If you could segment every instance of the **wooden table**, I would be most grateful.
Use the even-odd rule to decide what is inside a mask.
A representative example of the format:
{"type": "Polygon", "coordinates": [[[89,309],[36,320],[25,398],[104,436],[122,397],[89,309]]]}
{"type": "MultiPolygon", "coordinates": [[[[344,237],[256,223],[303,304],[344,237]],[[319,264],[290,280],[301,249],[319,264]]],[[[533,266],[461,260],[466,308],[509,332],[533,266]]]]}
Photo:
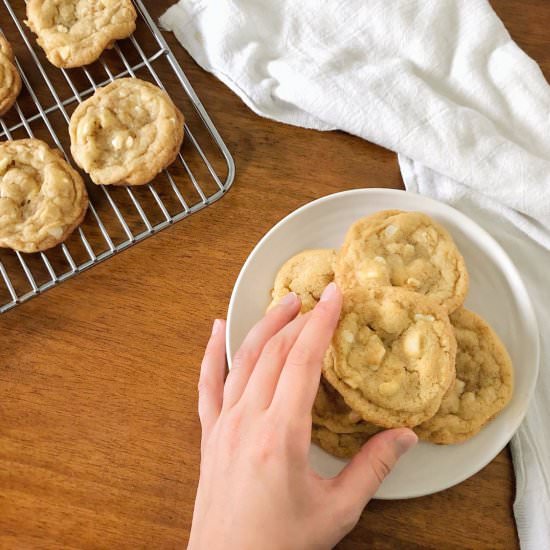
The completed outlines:
{"type": "MultiPolygon", "coordinates": [[[[188,536],[199,467],[199,424],[196,413],[196,387],[201,356],[214,317],[224,317],[232,287],[242,264],[259,238],[279,219],[301,205],[324,195],[353,187],[402,187],[395,154],[343,133],[318,133],[271,122],[255,116],[224,86],[196,66],[170,34],[168,40],[235,157],[238,175],[233,190],[217,204],[1,317],[0,408],[0,548],[182,548],[188,536]]],[[[509,452],[505,450],[480,473],[450,490],[424,498],[393,502],[375,501],[369,505],[356,529],[341,543],[340,548],[516,548],[517,539],[512,512],[514,481],[509,452]]],[[[550,4],[545,0],[494,0],[493,5],[517,41],[550,75],[550,4]]],[[[159,16],[172,0],[147,1],[153,15],[159,16]]]]}

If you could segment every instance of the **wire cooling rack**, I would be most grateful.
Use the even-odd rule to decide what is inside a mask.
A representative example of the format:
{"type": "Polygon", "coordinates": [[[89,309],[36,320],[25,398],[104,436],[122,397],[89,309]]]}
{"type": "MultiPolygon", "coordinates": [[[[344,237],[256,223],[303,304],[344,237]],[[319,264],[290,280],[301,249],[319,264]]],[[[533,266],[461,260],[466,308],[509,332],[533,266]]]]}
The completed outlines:
{"type": "Polygon", "coordinates": [[[176,162],[146,186],[112,188],[95,185],[86,179],[90,200],[89,210],[83,223],[66,242],[44,253],[26,254],[0,249],[0,314],[127,248],[220,199],[233,183],[235,172],[234,163],[230,153],[157,27],[140,0],[133,0],[138,12],[136,33],[128,39],[117,42],[111,50],[106,51],[96,63],[81,69],[60,70],[50,65],[23,22],[25,15],[24,0],[2,0],[7,12],[0,8],[0,30],[12,43],[23,82],[23,90],[16,105],[0,121],[0,140],[35,137],[61,149],[69,162],[74,165],[69,155],[68,124],[75,107],[100,87],[120,77],[134,76],[152,82],[163,88],[169,83],[172,98],[186,116],[184,143],[176,162]]]}

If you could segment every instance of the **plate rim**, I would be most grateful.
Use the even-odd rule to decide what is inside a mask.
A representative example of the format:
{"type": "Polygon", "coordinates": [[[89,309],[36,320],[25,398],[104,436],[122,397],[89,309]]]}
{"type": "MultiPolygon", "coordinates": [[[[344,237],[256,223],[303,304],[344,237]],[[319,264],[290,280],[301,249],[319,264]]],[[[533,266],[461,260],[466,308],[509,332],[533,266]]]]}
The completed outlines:
{"type": "Polygon", "coordinates": [[[506,269],[507,278],[515,279],[516,286],[521,292],[520,299],[528,329],[534,334],[533,340],[536,344],[534,352],[535,373],[528,388],[526,404],[522,413],[512,425],[511,436],[497,451],[488,454],[488,460],[482,459],[470,473],[453,478],[440,489],[412,492],[403,496],[377,496],[372,497],[381,500],[403,500],[425,496],[446,490],[477,474],[491,462],[508,444],[519,428],[525,417],[535,389],[540,369],[540,334],[537,317],[530,297],[520,272],[506,251],[490,233],[467,215],[450,205],[427,196],[405,190],[386,188],[374,187],[350,189],[329,194],[306,203],[292,211],[275,223],[258,241],[247,257],[241,268],[233,286],[227,312],[226,335],[226,356],[229,370],[231,367],[231,334],[235,312],[236,295],[245,273],[259,250],[268,239],[283,226],[307,210],[325,202],[344,196],[358,195],[362,197],[375,194],[402,196],[413,196],[440,209],[447,210],[457,221],[462,222],[479,232],[485,239],[489,241],[507,266],[500,266],[506,269]]]}

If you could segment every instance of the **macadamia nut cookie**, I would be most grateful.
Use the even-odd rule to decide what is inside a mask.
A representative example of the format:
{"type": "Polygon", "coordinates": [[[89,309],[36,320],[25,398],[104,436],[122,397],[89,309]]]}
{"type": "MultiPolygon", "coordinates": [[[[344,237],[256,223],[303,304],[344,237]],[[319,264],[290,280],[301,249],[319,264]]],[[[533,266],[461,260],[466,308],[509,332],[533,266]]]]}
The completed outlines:
{"type": "Polygon", "coordinates": [[[92,97],[80,104],[72,115],[70,123],[71,152],[76,163],[87,172],[95,184],[138,185],[147,183],[175,160],[180,149],[184,133],[184,118],[165,91],[150,83],[134,78],[123,78],[97,90],[92,97]]]}
{"type": "Polygon", "coordinates": [[[388,287],[357,289],[345,293],[342,313],[323,368],[324,374],[328,381],[342,396],[350,408],[358,412],[368,422],[388,428],[404,426],[413,427],[432,417],[437,411],[445,394],[455,379],[455,368],[456,340],[446,311],[430,298],[403,289],[388,287]]]}
{"type": "Polygon", "coordinates": [[[4,115],[14,104],[21,90],[21,79],[15,64],[15,60],[12,49],[9,43],[1,33],[0,36],[0,116],[4,115]]]}
{"type": "Polygon", "coordinates": [[[61,68],[72,68],[87,65],[97,60],[105,49],[111,47],[116,40],[126,38],[134,32],[137,14],[131,0],[27,0],[27,25],[37,36],[37,42],[43,49],[49,61],[55,66],[61,68]]]}
{"type": "Polygon", "coordinates": [[[513,390],[513,370],[511,360],[504,346],[492,328],[481,318],[471,311],[461,308],[450,316],[457,342],[456,369],[456,380],[449,393],[443,400],[436,415],[414,429],[421,439],[441,444],[450,444],[462,442],[478,433],[484,425],[498,414],[507,404],[511,398],[513,390]]]}
{"type": "Polygon", "coordinates": [[[445,229],[426,215],[418,212],[404,212],[392,210],[377,213],[372,216],[361,219],[352,225],[347,234],[335,268],[335,280],[342,290],[373,286],[391,286],[400,287],[429,296],[451,312],[463,304],[468,288],[468,276],[463,257],[458,250],[451,237],[445,229]]]}
{"type": "Polygon", "coordinates": [[[301,299],[301,312],[305,313],[313,309],[319,300],[324,289],[334,278],[334,262],[336,258],[336,252],[331,249],[316,249],[314,250],[306,250],[290,258],[280,269],[276,276],[272,293],[272,302],[269,308],[273,307],[286,295],[291,292],[295,292],[301,299]]]}
{"type": "Polygon", "coordinates": [[[36,139],[26,139],[0,143],[0,246],[28,253],[46,250],[65,240],[68,236],[83,220],[88,204],[88,198],[85,186],[81,177],[64,159],[60,151],[49,147],[46,143],[36,139]]]}

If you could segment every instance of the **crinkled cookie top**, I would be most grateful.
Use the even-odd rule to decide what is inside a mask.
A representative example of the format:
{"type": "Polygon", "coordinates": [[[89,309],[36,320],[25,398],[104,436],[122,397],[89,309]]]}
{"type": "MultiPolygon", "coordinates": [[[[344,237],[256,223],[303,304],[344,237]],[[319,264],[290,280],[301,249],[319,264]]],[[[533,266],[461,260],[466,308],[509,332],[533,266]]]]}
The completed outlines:
{"type": "Polygon", "coordinates": [[[491,327],[480,317],[471,311],[461,308],[450,316],[457,342],[456,371],[456,380],[451,390],[444,398],[435,416],[414,429],[421,438],[435,443],[446,444],[459,443],[475,435],[482,427],[505,407],[511,398],[513,390],[513,370],[511,360],[503,344],[491,327]]]}
{"type": "Polygon", "coordinates": [[[456,341],[446,311],[430,298],[399,288],[383,287],[348,291],[344,296],[344,304],[340,320],[329,350],[331,360],[325,361],[324,374],[331,385],[337,389],[349,406],[369,422],[386,427],[414,426],[433,416],[438,409],[445,394],[454,380],[455,366],[456,341]]]}
{"type": "Polygon", "coordinates": [[[88,197],[84,183],[80,175],[65,161],[60,151],[51,148],[45,143],[36,139],[26,139],[0,143],[0,246],[10,248],[24,252],[35,252],[47,249],[63,241],[74,228],[82,221],[88,205],[88,197]]]}
{"type": "Polygon", "coordinates": [[[93,96],[78,106],[71,118],[70,125],[71,151],[76,163],[87,172],[96,184],[137,185],[149,182],[161,171],[175,160],[183,138],[184,118],[167,93],[151,83],[133,78],[119,79],[95,92],[93,96]]]}
{"type": "Polygon", "coordinates": [[[0,116],[6,113],[14,104],[21,90],[21,81],[19,73],[15,65],[13,51],[8,41],[0,33],[0,116]]]}
{"type": "Polygon", "coordinates": [[[280,269],[276,276],[272,293],[272,302],[270,307],[275,306],[287,293],[294,292],[301,298],[301,312],[305,313],[313,309],[319,300],[324,289],[334,278],[333,266],[337,253],[331,249],[313,249],[304,251],[287,260],[280,269]]]}
{"type": "Polygon", "coordinates": [[[71,68],[87,65],[98,59],[102,52],[117,40],[125,38],[134,33],[137,14],[131,0],[28,0],[27,5],[27,24],[37,36],[37,42],[43,49],[49,61],[55,66],[62,68],[71,68]]]}
{"type": "Polygon", "coordinates": [[[468,287],[468,275],[463,258],[447,231],[427,215],[417,212],[406,212],[389,210],[361,219],[352,225],[347,234],[338,260],[335,266],[335,278],[341,289],[374,286],[391,286],[400,287],[429,296],[445,307],[451,313],[464,302],[468,287]]]}

